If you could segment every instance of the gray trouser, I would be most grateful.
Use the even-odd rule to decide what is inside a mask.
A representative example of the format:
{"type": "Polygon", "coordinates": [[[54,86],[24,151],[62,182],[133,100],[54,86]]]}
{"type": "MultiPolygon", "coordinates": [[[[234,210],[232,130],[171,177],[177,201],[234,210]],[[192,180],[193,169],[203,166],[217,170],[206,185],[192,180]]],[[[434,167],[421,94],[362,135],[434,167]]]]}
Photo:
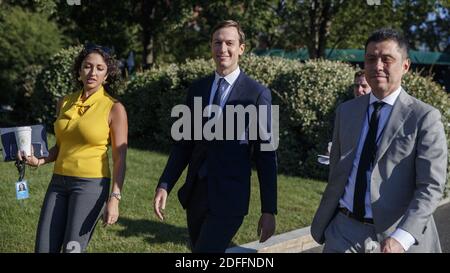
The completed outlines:
{"type": "Polygon", "coordinates": [[[84,178],[58,175],[54,173],[46,194],[40,216],[36,237],[35,252],[70,252],[83,252],[85,251],[108,196],[110,180],[109,178],[84,178]]]}
{"type": "Polygon", "coordinates": [[[380,252],[380,247],[377,240],[377,236],[374,225],[370,224],[365,224],[346,216],[339,211],[329,224],[325,231],[325,243],[323,251],[325,253],[367,253],[380,252]]]}

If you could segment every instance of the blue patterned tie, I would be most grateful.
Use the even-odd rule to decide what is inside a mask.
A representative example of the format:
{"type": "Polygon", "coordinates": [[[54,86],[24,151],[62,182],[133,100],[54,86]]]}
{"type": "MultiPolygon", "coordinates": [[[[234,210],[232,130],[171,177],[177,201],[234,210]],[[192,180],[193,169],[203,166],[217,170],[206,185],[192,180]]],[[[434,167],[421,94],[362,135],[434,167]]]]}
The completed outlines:
{"type": "Polygon", "coordinates": [[[225,80],[224,78],[219,78],[217,85],[217,88],[214,96],[213,103],[220,106],[222,104],[220,103],[224,92],[224,89],[222,85],[224,84],[225,80]]]}

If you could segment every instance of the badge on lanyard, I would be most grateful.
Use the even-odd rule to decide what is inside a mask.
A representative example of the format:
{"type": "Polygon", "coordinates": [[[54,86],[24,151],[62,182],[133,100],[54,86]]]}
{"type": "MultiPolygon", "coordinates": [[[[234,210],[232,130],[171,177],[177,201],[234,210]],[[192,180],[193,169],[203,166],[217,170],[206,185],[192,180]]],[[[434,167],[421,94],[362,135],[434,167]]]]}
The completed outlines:
{"type": "Polygon", "coordinates": [[[25,162],[23,161],[16,160],[15,164],[17,168],[19,173],[19,177],[18,182],[15,183],[16,198],[19,200],[25,199],[29,198],[29,191],[28,187],[27,182],[24,178],[25,174],[25,162]]]}
{"type": "Polygon", "coordinates": [[[22,180],[15,183],[16,191],[16,197],[19,201],[20,200],[24,199],[29,198],[29,192],[27,182],[26,180],[22,180]]]}

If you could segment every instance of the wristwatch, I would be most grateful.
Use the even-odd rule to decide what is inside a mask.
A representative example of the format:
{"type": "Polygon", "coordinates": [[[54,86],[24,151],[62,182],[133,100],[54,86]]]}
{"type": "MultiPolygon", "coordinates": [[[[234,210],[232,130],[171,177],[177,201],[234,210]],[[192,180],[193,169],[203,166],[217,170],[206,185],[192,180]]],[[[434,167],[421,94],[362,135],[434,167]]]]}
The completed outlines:
{"type": "Polygon", "coordinates": [[[110,195],[110,197],[114,197],[115,198],[119,201],[121,200],[121,194],[120,193],[112,192],[110,195]]]}

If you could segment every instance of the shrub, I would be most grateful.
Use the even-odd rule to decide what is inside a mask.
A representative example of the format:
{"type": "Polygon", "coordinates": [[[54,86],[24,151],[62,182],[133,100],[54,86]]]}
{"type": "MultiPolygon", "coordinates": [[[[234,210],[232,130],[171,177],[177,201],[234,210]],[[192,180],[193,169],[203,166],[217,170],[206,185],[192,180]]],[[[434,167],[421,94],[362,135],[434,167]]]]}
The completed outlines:
{"type": "Polygon", "coordinates": [[[213,67],[212,63],[205,60],[188,60],[185,64],[177,65],[166,65],[137,74],[129,83],[127,88],[121,98],[127,110],[129,118],[129,134],[131,139],[140,140],[135,144],[145,146],[164,151],[169,150],[171,143],[170,130],[174,119],[170,117],[172,107],[185,102],[186,93],[189,86],[194,80],[205,76],[211,73],[213,67]]]}
{"type": "MultiPolygon", "coordinates": [[[[431,77],[422,77],[419,73],[415,72],[410,72],[412,73],[407,73],[403,79],[402,85],[407,91],[411,95],[433,106],[439,110],[442,115],[442,120],[446,132],[447,140],[447,146],[450,151],[450,99],[449,94],[445,91],[444,87],[440,85],[433,81],[431,77]]],[[[448,164],[447,173],[450,174],[450,152],[448,155],[448,164]]],[[[450,175],[447,175],[447,187],[450,187],[450,175]]]]}
{"type": "MultiPolygon", "coordinates": [[[[351,87],[355,70],[349,65],[344,63],[324,60],[310,61],[302,64],[297,61],[273,57],[261,57],[249,55],[241,60],[240,66],[245,73],[269,87],[273,93],[273,104],[279,105],[280,142],[278,151],[279,169],[282,173],[326,179],[329,167],[317,164],[317,155],[325,152],[332,137],[332,129],[335,109],[339,103],[352,98],[351,87]]],[[[120,93],[120,98],[128,112],[130,145],[168,151],[172,142],[170,135],[171,126],[175,118],[169,117],[173,106],[184,103],[187,90],[194,80],[213,74],[214,66],[212,60],[197,59],[187,61],[182,64],[168,64],[135,75],[120,93]]],[[[36,101],[34,111],[39,118],[47,122],[53,122],[57,98],[73,91],[70,72],[72,62],[80,48],[73,47],[62,51],[52,58],[49,65],[39,73],[33,95],[36,101]]],[[[431,78],[425,78],[416,73],[409,73],[404,78],[403,86],[414,96],[434,106],[441,111],[447,134],[447,140],[450,141],[450,99],[442,87],[433,82],[431,78]]]]}
{"type": "MultiPolygon", "coordinates": [[[[175,119],[170,117],[172,107],[178,104],[184,103],[187,90],[194,80],[204,77],[213,73],[214,69],[214,64],[212,60],[197,59],[193,60],[188,60],[184,63],[179,65],[167,65],[138,74],[135,78],[131,80],[121,99],[124,103],[129,115],[129,131],[130,137],[144,141],[148,147],[156,148],[164,151],[168,151],[172,142],[170,132],[172,124],[175,119]]],[[[243,58],[240,65],[241,69],[254,78],[267,85],[275,78],[278,73],[300,65],[300,62],[272,57],[259,57],[252,55],[243,58]]]]}
{"type": "Polygon", "coordinates": [[[75,91],[75,86],[72,77],[72,67],[75,58],[81,49],[81,46],[76,46],[61,50],[51,58],[49,62],[38,75],[36,80],[34,92],[31,99],[33,105],[32,110],[33,116],[37,122],[43,123],[47,126],[48,130],[52,131],[53,125],[56,115],[56,105],[59,99],[65,95],[75,91]]]}
{"type": "Polygon", "coordinates": [[[327,143],[332,139],[332,124],[334,117],[334,112],[337,104],[350,97],[349,87],[353,80],[354,70],[349,64],[324,60],[310,61],[295,69],[280,74],[274,81],[271,86],[280,99],[280,135],[279,158],[280,171],[298,175],[309,176],[326,179],[329,167],[317,164],[317,154],[323,154],[327,148],[327,143]]]}
{"type": "Polygon", "coordinates": [[[300,68],[302,64],[296,60],[285,59],[277,57],[258,56],[251,54],[245,56],[240,62],[240,66],[243,70],[243,71],[254,79],[266,86],[272,87],[272,82],[281,74],[290,71],[296,70],[300,68]]]}
{"type": "Polygon", "coordinates": [[[171,127],[173,123],[177,118],[170,117],[172,108],[176,105],[185,103],[188,88],[194,80],[202,78],[212,74],[213,68],[213,64],[211,60],[195,59],[197,60],[188,60],[183,64],[177,66],[176,73],[177,74],[172,77],[178,81],[168,89],[164,90],[164,94],[161,98],[160,103],[161,107],[157,109],[158,130],[155,136],[155,141],[167,149],[169,148],[172,143],[171,136],[171,127]]]}
{"type": "Polygon", "coordinates": [[[15,118],[15,124],[17,125],[21,123],[25,124],[29,124],[33,122],[33,118],[31,110],[33,106],[32,103],[31,98],[34,92],[36,83],[37,76],[41,73],[42,69],[42,65],[32,65],[25,68],[22,72],[20,78],[18,82],[18,95],[16,99],[13,114],[15,118]]]}
{"type": "Polygon", "coordinates": [[[19,7],[3,7],[0,11],[0,101],[4,104],[10,104],[14,103],[18,91],[16,87],[22,71],[27,67],[34,64],[44,64],[47,59],[61,48],[62,40],[62,34],[56,25],[41,14],[26,11],[19,7]]]}

